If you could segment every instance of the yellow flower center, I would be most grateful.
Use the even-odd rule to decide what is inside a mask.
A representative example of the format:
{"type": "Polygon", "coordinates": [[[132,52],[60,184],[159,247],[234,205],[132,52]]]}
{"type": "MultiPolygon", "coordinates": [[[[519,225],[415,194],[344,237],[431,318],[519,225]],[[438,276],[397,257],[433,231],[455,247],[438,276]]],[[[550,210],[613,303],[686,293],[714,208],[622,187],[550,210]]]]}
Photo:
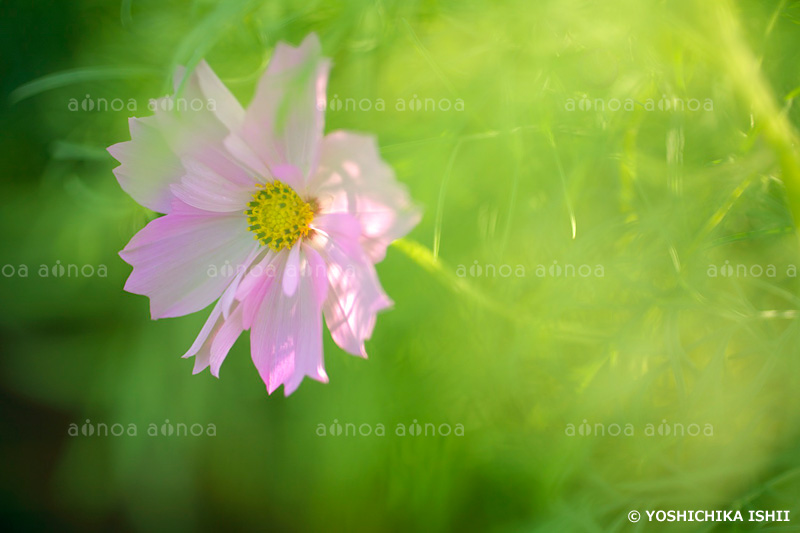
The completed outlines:
{"type": "Polygon", "coordinates": [[[302,237],[306,237],[309,231],[309,225],[313,219],[313,210],[311,205],[301,199],[293,189],[279,181],[275,180],[262,186],[253,195],[253,201],[249,202],[249,207],[245,212],[248,218],[249,230],[254,233],[257,240],[275,251],[279,251],[284,248],[289,249],[302,237]]]}

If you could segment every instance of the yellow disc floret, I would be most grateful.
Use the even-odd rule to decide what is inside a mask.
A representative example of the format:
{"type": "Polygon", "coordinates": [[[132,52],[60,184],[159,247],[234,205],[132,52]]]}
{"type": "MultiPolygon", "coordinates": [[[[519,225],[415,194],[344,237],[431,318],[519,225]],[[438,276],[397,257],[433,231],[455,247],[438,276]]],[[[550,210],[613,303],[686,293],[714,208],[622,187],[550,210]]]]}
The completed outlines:
{"type": "Polygon", "coordinates": [[[313,210],[311,205],[300,198],[294,190],[280,181],[276,180],[261,186],[253,195],[253,200],[248,204],[248,208],[245,212],[248,218],[249,230],[253,232],[258,241],[275,251],[279,251],[284,248],[289,249],[302,237],[307,237],[309,230],[309,225],[313,219],[313,210]]]}

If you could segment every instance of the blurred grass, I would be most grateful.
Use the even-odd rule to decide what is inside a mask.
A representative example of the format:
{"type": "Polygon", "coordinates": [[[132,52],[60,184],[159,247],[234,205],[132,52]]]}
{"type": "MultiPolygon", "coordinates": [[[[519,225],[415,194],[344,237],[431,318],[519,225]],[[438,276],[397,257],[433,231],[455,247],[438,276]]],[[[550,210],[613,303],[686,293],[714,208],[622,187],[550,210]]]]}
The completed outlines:
{"type": "MultiPolygon", "coordinates": [[[[798,509],[798,281],[788,268],[799,263],[795,222],[800,204],[797,140],[800,2],[508,1],[121,2],[82,1],[54,6],[3,3],[4,49],[20,51],[2,58],[3,264],[29,266],[29,277],[0,277],[3,358],[0,367],[4,434],[3,507],[10,519],[47,526],[135,530],[241,528],[382,530],[639,531],[625,518],[630,509],[798,509]],[[377,268],[396,308],[380,316],[366,362],[346,355],[326,337],[325,352],[330,384],[305,383],[292,398],[268,397],[250,361],[247,340],[236,343],[219,379],[191,375],[191,362],[178,359],[202,326],[204,315],[151,323],[145,298],[121,291],[130,269],[115,254],[151,216],[118,189],[104,147],[128,138],[126,112],[69,111],[70,99],[135,99],[139,116],[148,114],[147,101],[168,91],[172,66],[206,59],[243,102],[248,101],[277,41],[299,42],[310,30],[319,33],[325,54],[334,59],[328,98],[370,100],[371,110],[328,109],[325,126],[375,133],[386,158],[426,212],[422,222],[377,268]],[[147,425],[166,421],[217,425],[215,438],[69,438],[68,424],[86,421],[147,425]],[[392,429],[415,421],[465,425],[465,437],[396,437],[392,429]],[[108,265],[107,278],[41,278],[39,265],[108,265]],[[386,437],[318,437],[318,424],[385,424],[386,437]],[[662,423],[713,425],[713,437],[646,436],[643,428],[662,423]],[[567,436],[565,429],[584,422],[635,426],[633,437],[567,436]],[[662,111],[658,102],[669,98],[712,100],[714,110],[662,111]],[[464,110],[398,111],[417,99],[464,101],[464,110]],[[524,266],[525,276],[472,276],[474,265],[524,266]],[[775,265],[775,275],[721,276],[727,265],[775,265]],[[553,276],[554,265],[601,266],[603,277],[553,276]],[[608,110],[611,99],[636,101],[632,109],[608,110]]],[[[786,524],[719,525],[719,530],[792,529],[786,524]]],[[[709,531],[714,524],[688,524],[685,530],[709,531]]]]}

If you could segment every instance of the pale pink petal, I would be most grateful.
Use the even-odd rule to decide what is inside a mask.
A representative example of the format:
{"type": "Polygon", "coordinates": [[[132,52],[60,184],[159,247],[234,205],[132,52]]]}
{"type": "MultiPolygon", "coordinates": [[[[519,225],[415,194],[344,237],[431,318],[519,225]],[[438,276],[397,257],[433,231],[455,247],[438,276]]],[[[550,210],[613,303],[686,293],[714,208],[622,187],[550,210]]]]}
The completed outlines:
{"type": "Polygon", "coordinates": [[[300,170],[296,166],[288,164],[284,164],[280,165],[273,165],[270,169],[272,177],[291,187],[294,191],[301,191],[305,185],[303,176],[300,170]]]}
{"type": "Polygon", "coordinates": [[[211,374],[218,378],[220,368],[230,349],[241,334],[243,330],[242,319],[242,305],[237,305],[219,329],[213,339],[210,350],[209,366],[211,374]]]}
{"type": "Polygon", "coordinates": [[[109,153],[122,164],[113,171],[121,187],[139,203],[157,212],[169,213],[173,196],[169,186],[178,182],[184,173],[180,157],[199,154],[216,146],[222,146],[222,141],[229,131],[229,126],[240,127],[244,113],[241,107],[205,63],[201,63],[190,76],[184,92],[180,97],[170,96],[153,101],[154,115],[150,117],[129,119],[131,140],[116,144],[108,148],[109,153]]]}
{"type": "Polygon", "coordinates": [[[375,137],[337,131],[326,136],[323,140],[317,172],[309,185],[309,190],[319,201],[325,213],[349,213],[358,217],[362,230],[361,243],[373,263],[381,261],[385,256],[387,246],[393,241],[406,235],[420,221],[421,213],[412,203],[405,187],[395,179],[394,172],[380,157],[375,137]]]}
{"type": "MultiPolygon", "coordinates": [[[[217,347],[217,351],[212,369],[212,374],[218,377],[219,369],[223,360],[227,354],[227,350],[223,353],[219,353],[218,344],[216,340],[220,333],[231,320],[230,318],[223,318],[221,311],[221,304],[218,302],[189,352],[183,356],[184,358],[194,356],[193,374],[198,374],[212,364],[213,347],[217,347]]],[[[236,304],[234,308],[234,314],[238,309],[240,304],[236,304]]]]}
{"type": "Polygon", "coordinates": [[[282,286],[284,293],[287,297],[292,297],[296,291],[299,281],[301,275],[300,271],[300,251],[301,247],[296,245],[290,250],[283,274],[282,282],[282,286]]]}
{"type": "MultiPolygon", "coordinates": [[[[201,60],[191,73],[180,96],[186,100],[190,110],[197,100],[202,101],[205,107],[213,110],[217,119],[231,131],[238,129],[244,120],[244,109],[238,101],[230,92],[210,67],[205,60],[201,60]]],[[[177,94],[185,76],[184,67],[178,67],[176,74],[173,78],[174,88],[177,94]]]]}
{"type": "Polygon", "coordinates": [[[322,305],[325,301],[327,297],[329,289],[329,284],[327,278],[327,266],[321,255],[311,246],[307,244],[302,244],[303,253],[307,261],[307,269],[306,274],[314,285],[314,293],[317,298],[318,305],[322,305]]]}
{"type": "Polygon", "coordinates": [[[203,327],[189,350],[181,357],[186,358],[195,356],[193,374],[197,374],[206,368],[209,363],[211,342],[222,324],[222,306],[220,302],[217,302],[203,327]]]}
{"type": "MultiPolygon", "coordinates": [[[[316,165],[320,140],[323,136],[325,96],[330,61],[321,56],[321,46],[316,34],[310,34],[298,48],[280,42],[276,47],[267,70],[260,81],[253,99],[246,111],[243,127],[238,133],[266,167],[271,168],[278,165],[291,164],[299,169],[304,181],[308,179],[316,165]]],[[[302,194],[305,187],[299,187],[298,192],[302,194]]]]}
{"type": "Polygon", "coordinates": [[[186,157],[181,160],[186,172],[179,182],[169,186],[175,197],[189,205],[203,210],[215,212],[227,212],[242,211],[250,200],[255,189],[254,182],[244,185],[232,182],[227,176],[221,175],[212,168],[196,158],[186,157]]]}
{"type": "Polygon", "coordinates": [[[372,263],[363,251],[357,245],[359,237],[358,224],[348,223],[343,217],[352,217],[352,215],[329,215],[325,217],[319,217],[315,222],[320,225],[320,233],[326,235],[325,239],[317,240],[315,243],[327,265],[327,275],[330,291],[323,308],[327,325],[335,342],[343,349],[354,355],[367,356],[364,344],[371,336],[375,323],[377,312],[389,307],[393,304],[383,291],[372,263]]]}
{"type": "Polygon", "coordinates": [[[219,370],[229,350],[242,331],[241,322],[242,308],[238,302],[234,303],[233,309],[229,317],[223,317],[221,311],[221,303],[218,302],[189,352],[184,357],[195,356],[193,375],[198,373],[210,366],[212,375],[219,378],[219,370]]]}
{"type": "Polygon", "coordinates": [[[238,186],[251,187],[255,184],[262,181],[259,176],[246,166],[242,164],[222,145],[216,146],[209,146],[193,154],[189,157],[182,158],[182,163],[185,169],[190,169],[192,164],[198,165],[203,165],[205,168],[234,185],[238,186]]]}
{"type": "Polygon", "coordinates": [[[238,266],[236,276],[220,298],[219,302],[222,307],[222,311],[223,317],[227,319],[234,302],[240,286],[245,277],[251,270],[251,266],[263,252],[262,247],[256,245],[242,264],[238,266]]]}
{"type": "Polygon", "coordinates": [[[346,254],[355,256],[364,251],[360,243],[360,239],[362,231],[361,225],[357,217],[351,214],[345,213],[330,213],[317,215],[312,222],[311,226],[316,232],[336,241],[343,247],[346,254]]]}
{"type": "MultiPolygon", "coordinates": [[[[279,255],[283,256],[284,252],[277,253],[269,249],[267,249],[264,255],[256,265],[251,269],[247,273],[242,280],[236,292],[235,298],[239,301],[244,301],[251,292],[253,292],[262,281],[262,276],[268,273],[273,277],[276,270],[275,264],[279,255]]],[[[282,258],[285,263],[285,257],[282,257],[282,258]]]]}
{"type": "Polygon", "coordinates": [[[260,250],[256,248],[245,261],[234,279],[217,302],[208,319],[193,344],[183,357],[195,357],[193,372],[195,374],[199,373],[211,364],[212,368],[212,374],[218,377],[220,367],[230,347],[223,351],[221,347],[221,341],[217,341],[218,336],[226,338],[235,324],[239,324],[239,315],[232,317],[231,309],[235,311],[244,305],[235,300],[243,284],[243,280],[254,270],[249,267],[260,254],[260,250]]]}
{"type": "Polygon", "coordinates": [[[321,302],[324,297],[320,290],[322,285],[315,277],[324,276],[324,269],[310,269],[309,264],[319,264],[313,250],[302,250],[303,266],[308,269],[301,278],[295,294],[291,297],[286,297],[280,283],[270,283],[251,328],[251,350],[254,363],[270,394],[283,383],[286,396],[294,391],[305,375],[325,383],[328,379],[324,369],[322,351],[322,323],[321,302]],[[310,254],[314,258],[309,260],[306,254],[310,254]]]}
{"type": "Polygon", "coordinates": [[[172,151],[164,138],[158,119],[155,117],[129,118],[129,126],[132,140],[113,145],[108,148],[109,153],[122,164],[113,170],[122,189],[140,204],[155,211],[164,213],[168,212],[173,197],[168,185],[178,181],[184,172],[179,159],[172,151]]]}
{"type": "Polygon", "coordinates": [[[277,267],[285,264],[287,252],[283,251],[279,253],[269,251],[262,261],[249,272],[238,288],[236,298],[243,303],[243,328],[249,329],[270,285],[277,279],[277,267]]]}
{"type": "MultiPolygon", "coordinates": [[[[292,394],[299,386],[306,376],[324,383],[328,383],[328,377],[324,368],[324,362],[321,333],[322,328],[321,319],[321,307],[325,301],[328,290],[328,283],[326,277],[327,268],[321,256],[314,250],[307,246],[303,246],[303,253],[307,261],[307,272],[304,276],[302,290],[306,291],[305,298],[313,299],[313,308],[317,310],[315,328],[318,327],[321,335],[314,340],[319,344],[309,343],[308,349],[299,350],[295,359],[295,371],[284,385],[284,392],[286,396],[292,394]]],[[[309,334],[314,332],[309,330],[309,334]]]]}
{"type": "Polygon", "coordinates": [[[233,280],[215,305],[209,317],[192,345],[182,357],[185,358],[195,355],[203,346],[209,337],[213,338],[212,332],[221,316],[227,317],[241,281],[247,269],[257,254],[257,248],[250,255],[242,265],[243,267],[233,280]]]}
{"type": "MultiPolygon", "coordinates": [[[[261,177],[271,176],[270,170],[254,151],[242,138],[238,133],[231,133],[224,138],[223,145],[226,151],[232,155],[238,163],[246,167],[253,175],[261,177]]],[[[263,182],[263,177],[257,181],[263,182]]]]}
{"type": "Polygon", "coordinates": [[[176,199],[174,207],[177,212],[155,219],[133,237],[120,256],[135,268],[125,284],[125,291],[150,296],[152,318],[174,317],[194,312],[208,306],[222,294],[257,245],[247,229],[246,220],[243,214],[212,214],[181,205],[176,199]]]}

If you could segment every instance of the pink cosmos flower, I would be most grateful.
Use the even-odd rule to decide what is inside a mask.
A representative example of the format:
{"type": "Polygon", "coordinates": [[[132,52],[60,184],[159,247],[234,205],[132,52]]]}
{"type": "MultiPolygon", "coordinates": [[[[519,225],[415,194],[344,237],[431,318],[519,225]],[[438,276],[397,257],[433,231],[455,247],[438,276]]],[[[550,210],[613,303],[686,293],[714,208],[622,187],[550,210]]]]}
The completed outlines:
{"type": "Polygon", "coordinates": [[[326,84],[331,61],[321,56],[319,39],[311,33],[297,49],[280,42],[248,108],[244,109],[204,61],[200,63],[187,80],[180,98],[169,96],[156,103],[154,116],[129,119],[131,140],[107,148],[122,165],[113,170],[122,188],[142,205],[163,214],[135,235],[119,255],[134,268],[124,289],[150,298],[152,318],[176,317],[201,310],[216,301],[207,322],[184,357],[195,357],[194,374],[209,368],[216,377],[228,352],[243,330],[250,330],[251,356],[270,394],[283,383],[286,396],[295,391],[305,376],[327,383],[322,350],[322,315],[335,342],[348,353],[366,357],[364,343],[372,334],[377,312],[393,305],[378,281],[374,264],[384,258],[388,243],[407,234],[421,218],[404,187],[396,181],[392,169],[380,158],[375,138],[339,130],[323,136],[326,84]]]}

